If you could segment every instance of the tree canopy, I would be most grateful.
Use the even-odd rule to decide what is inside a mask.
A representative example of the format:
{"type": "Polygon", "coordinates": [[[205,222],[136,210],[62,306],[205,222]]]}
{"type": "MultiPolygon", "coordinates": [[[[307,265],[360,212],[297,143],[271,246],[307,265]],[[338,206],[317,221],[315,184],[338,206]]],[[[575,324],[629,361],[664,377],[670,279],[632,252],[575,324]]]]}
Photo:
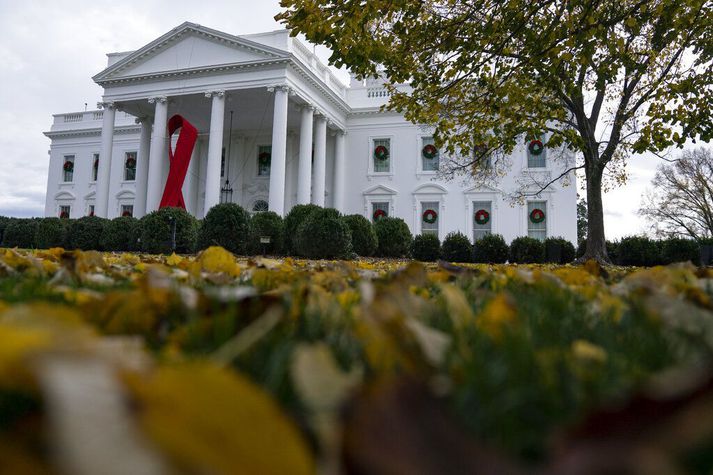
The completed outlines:
{"type": "Polygon", "coordinates": [[[581,157],[551,181],[568,176],[573,169],[583,169],[586,180],[589,225],[586,256],[606,260],[601,192],[606,170],[620,177],[625,158],[633,153],[660,152],[691,140],[710,140],[713,135],[713,122],[709,111],[713,105],[713,0],[369,0],[281,0],[284,11],[277,16],[296,34],[302,33],[311,41],[328,46],[333,52],[330,61],[338,67],[345,65],[361,77],[384,76],[391,93],[389,108],[402,112],[409,121],[435,126],[436,142],[458,161],[456,166],[475,174],[484,169],[485,157],[506,156],[527,140],[546,134],[548,148],[565,147],[581,157]]]}

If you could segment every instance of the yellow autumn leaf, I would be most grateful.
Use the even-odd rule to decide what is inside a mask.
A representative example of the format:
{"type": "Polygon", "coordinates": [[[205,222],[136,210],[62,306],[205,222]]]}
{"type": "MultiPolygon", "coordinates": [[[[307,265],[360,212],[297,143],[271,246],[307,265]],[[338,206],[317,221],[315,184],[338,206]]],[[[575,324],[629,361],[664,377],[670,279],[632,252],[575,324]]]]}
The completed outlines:
{"type": "Polygon", "coordinates": [[[607,354],[605,350],[599,346],[582,339],[572,342],[572,352],[576,359],[604,363],[607,359],[607,354]]]}
{"type": "Polygon", "coordinates": [[[185,259],[180,256],[176,255],[174,251],[166,260],[166,264],[170,266],[176,266],[180,264],[180,263],[185,259]]]}
{"type": "Polygon", "coordinates": [[[214,273],[224,273],[233,276],[240,276],[240,267],[232,253],[219,246],[212,246],[202,251],[197,260],[200,264],[203,271],[214,273]]]}
{"type": "Polygon", "coordinates": [[[505,327],[514,323],[517,321],[517,313],[515,307],[510,301],[505,293],[500,293],[488,303],[478,317],[478,327],[485,333],[493,339],[498,340],[502,337],[503,331],[505,327]]]}
{"type": "Polygon", "coordinates": [[[146,380],[130,379],[129,383],[142,408],[140,414],[142,426],[152,439],[181,467],[193,473],[239,474],[252,475],[314,474],[314,463],[311,453],[298,430],[269,395],[244,377],[230,370],[202,361],[160,368],[146,380]]]}

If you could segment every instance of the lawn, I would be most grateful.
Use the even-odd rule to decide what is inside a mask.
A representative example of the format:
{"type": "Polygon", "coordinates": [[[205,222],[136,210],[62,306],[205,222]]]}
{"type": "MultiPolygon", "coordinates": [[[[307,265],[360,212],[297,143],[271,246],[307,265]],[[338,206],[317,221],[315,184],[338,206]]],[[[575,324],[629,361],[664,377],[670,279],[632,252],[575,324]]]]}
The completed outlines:
{"type": "Polygon", "coordinates": [[[709,473],[713,468],[713,358],[713,269],[682,265],[644,269],[598,266],[422,264],[408,261],[315,261],[259,258],[241,259],[215,246],[196,256],[117,254],[61,250],[35,251],[0,249],[0,473],[244,473],[248,474],[323,473],[385,474],[446,473],[653,473],[709,473]]]}

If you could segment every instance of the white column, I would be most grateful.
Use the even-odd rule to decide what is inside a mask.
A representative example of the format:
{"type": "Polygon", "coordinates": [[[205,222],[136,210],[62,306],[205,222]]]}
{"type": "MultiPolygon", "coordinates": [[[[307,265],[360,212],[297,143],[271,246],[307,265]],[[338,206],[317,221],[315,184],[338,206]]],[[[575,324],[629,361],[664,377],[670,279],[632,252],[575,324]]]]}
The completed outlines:
{"type": "Polygon", "coordinates": [[[137,118],[135,122],[141,124],[140,138],[139,145],[136,169],[136,185],[134,205],[134,216],[140,218],[146,214],[146,204],[148,181],[148,170],[152,123],[148,117],[137,118]]]}
{"type": "Polygon", "coordinates": [[[300,142],[298,172],[297,197],[297,204],[310,204],[312,165],[312,142],[314,109],[310,106],[304,106],[301,111],[300,136],[300,142]]]}
{"type": "Polygon", "coordinates": [[[334,207],[343,214],[345,211],[344,201],[345,173],[345,131],[337,131],[335,139],[335,156],[334,179],[334,207]]]}
{"type": "Polygon", "coordinates": [[[112,158],[115,117],[115,104],[112,102],[97,103],[97,106],[104,108],[101,136],[101,146],[97,176],[95,211],[96,216],[105,218],[108,217],[108,204],[110,181],[111,162],[112,158]]]}
{"type": "Polygon", "coordinates": [[[269,210],[274,212],[281,216],[284,216],[285,199],[286,163],[286,152],[288,108],[289,88],[286,86],[278,86],[273,88],[267,88],[270,92],[274,91],[275,96],[274,101],[274,108],[272,138],[271,159],[271,163],[269,185],[269,210]]]}
{"type": "Polygon", "coordinates": [[[220,199],[220,169],[223,144],[223,140],[225,97],[224,91],[213,91],[205,93],[205,97],[212,97],[211,115],[208,147],[204,205],[204,217],[211,208],[219,203],[220,199]]]}
{"type": "Polygon", "coordinates": [[[163,170],[162,162],[168,159],[166,148],[167,136],[167,99],[164,95],[147,99],[149,103],[155,104],[155,108],[153,132],[151,136],[148,169],[146,200],[146,214],[158,209],[163,191],[162,168],[163,170]]]}
{"type": "Polygon", "coordinates": [[[321,114],[317,116],[315,123],[314,144],[314,178],[312,198],[312,203],[324,208],[325,202],[326,176],[326,131],[327,121],[325,116],[321,114]]]}

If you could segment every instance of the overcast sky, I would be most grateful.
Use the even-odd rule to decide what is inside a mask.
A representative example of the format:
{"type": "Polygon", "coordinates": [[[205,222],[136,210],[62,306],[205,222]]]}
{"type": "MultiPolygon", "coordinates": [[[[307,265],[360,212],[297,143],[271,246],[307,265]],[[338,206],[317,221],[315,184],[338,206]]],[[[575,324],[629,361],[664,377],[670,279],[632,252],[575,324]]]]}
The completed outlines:
{"type": "MultiPolygon", "coordinates": [[[[247,34],[281,28],[273,18],[279,10],[278,0],[212,0],[200,2],[183,0],[162,1],[154,0],[82,0],[0,0],[0,148],[3,152],[0,169],[0,216],[39,216],[43,214],[47,176],[49,140],[42,133],[50,128],[53,114],[84,110],[86,102],[91,110],[101,98],[102,90],[90,78],[106,66],[106,53],[137,49],[185,21],[190,21],[233,34],[247,34]]],[[[638,157],[629,161],[629,182],[624,186],[605,194],[605,223],[608,239],[645,231],[647,225],[636,214],[641,198],[654,173],[658,159],[638,157]]]]}

